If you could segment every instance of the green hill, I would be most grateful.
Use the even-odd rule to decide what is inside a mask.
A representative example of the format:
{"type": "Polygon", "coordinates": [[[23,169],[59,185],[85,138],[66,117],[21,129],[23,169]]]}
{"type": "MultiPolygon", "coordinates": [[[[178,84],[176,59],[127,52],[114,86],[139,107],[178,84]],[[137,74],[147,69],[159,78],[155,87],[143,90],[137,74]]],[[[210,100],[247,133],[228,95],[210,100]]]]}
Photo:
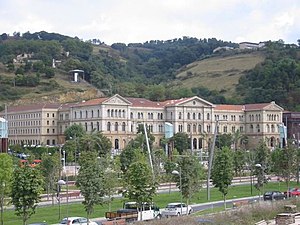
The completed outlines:
{"type": "Polygon", "coordinates": [[[171,82],[176,86],[179,82],[181,87],[192,88],[201,86],[222,93],[227,97],[232,97],[236,95],[236,91],[235,89],[239,81],[240,77],[244,75],[251,70],[258,64],[263,62],[265,60],[265,56],[263,52],[256,51],[251,53],[242,53],[233,55],[225,56],[218,56],[212,57],[194,62],[185,66],[180,70],[176,76],[176,80],[171,82]]]}
{"type": "Polygon", "coordinates": [[[281,41],[265,43],[265,48],[258,51],[252,50],[241,51],[237,44],[212,38],[204,39],[185,37],[165,41],[153,40],[142,43],[115,43],[109,46],[99,41],[84,41],[54,33],[40,32],[32,34],[28,32],[20,36],[14,36],[0,35],[0,107],[5,103],[12,103],[17,100],[22,102],[29,101],[57,101],[64,102],[92,98],[103,94],[110,95],[117,93],[123,96],[147,98],[154,101],[186,97],[197,95],[216,104],[224,103],[256,103],[274,101],[289,110],[300,109],[300,53],[298,45],[285,44],[281,41]],[[84,71],[85,82],[77,83],[70,82],[69,70],[79,69],[84,71]],[[59,61],[56,68],[52,68],[52,59],[59,61]],[[20,60],[17,58],[24,55],[29,56],[20,60]],[[215,49],[224,49],[220,52],[214,52],[215,49]],[[69,93],[73,93],[71,98],[69,93]]]}

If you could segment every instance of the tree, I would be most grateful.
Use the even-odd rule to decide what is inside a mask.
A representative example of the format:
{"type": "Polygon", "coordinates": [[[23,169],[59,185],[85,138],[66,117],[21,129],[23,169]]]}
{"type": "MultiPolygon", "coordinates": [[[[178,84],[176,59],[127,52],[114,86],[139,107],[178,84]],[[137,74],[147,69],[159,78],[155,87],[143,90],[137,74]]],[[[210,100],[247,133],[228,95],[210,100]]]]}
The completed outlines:
{"type": "Polygon", "coordinates": [[[5,197],[9,195],[11,188],[11,183],[13,171],[13,163],[12,159],[9,155],[4,153],[0,153],[0,198],[1,218],[1,225],[4,225],[3,217],[5,201],[4,202],[5,197]]]}
{"type": "Polygon", "coordinates": [[[116,190],[120,185],[119,181],[120,167],[121,169],[120,164],[119,157],[117,157],[113,159],[109,156],[105,157],[107,158],[101,158],[101,164],[108,164],[108,166],[104,174],[104,185],[105,195],[108,197],[109,211],[111,211],[111,203],[113,199],[112,195],[113,196],[116,192],[116,190]]]}
{"type": "Polygon", "coordinates": [[[79,147],[81,151],[94,151],[98,153],[98,156],[102,156],[101,157],[106,155],[111,152],[110,151],[112,147],[112,144],[110,140],[100,132],[95,130],[90,134],[84,134],[79,140],[79,147]]]}
{"type": "Polygon", "coordinates": [[[246,155],[244,151],[239,149],[236,149],[233,153],[234,169],[236,177],[237,175],[241,176],[241,172],[244,166],[246,161],[245,156],[246,155]]]}
{"type": "Polygon", "coordinates": [[[44,72],[46,77],[49,78],[53,78],[55,75],[55,70],[53,68],[49,67],[45,67],[44,72]]]}
{"type": "Polygon", "coordinates": [[[25,225],[27,220],[31,217],[31,215],[35,213],[35,211],[37,204],[40,200],[40,196],[43,190],[43,179],[41,174],[39,170],[31,167],[29,165],[25,165],[21,167],[18,167],[14,170],[11,196],[13,205],[15,206],[16,215],[21,217],[24,225],[25,225]]]}
{"type": "Polygon", "coordinates": [[[233,177],[233,159],[231,151],[228,147],[223,147],[222,149],[218,149],[215,156],[212,171],[212,175],[211,177],[213,185],[219,189],[219,191],[223,194],[224,202],[224,206],[226,210],[226,196],[228,193],[228,188],[232,181],[233,177]]]}
{"type": "Polygon", "coordinates": [[[41,158],[42,160],[40,165],[39,166],[40,170],[41,169],[44,179],[45,188],[49,197],[49,194],[51,194],[52,200],[52,206],[54,203],[54,197],[56,185],[59,177],[59,173],[61,169],[60,157],[59,156],[57,153],[53,155],[50,155],[46,153],[44,153],[41,158]]]}
{"type": "Polygon", "coordinates": [[[152,202],[153,198],[156,193],[156,184],[154,183],[151,169],[145,158],[141,157],[140,160],[135,162],[130,165],[125,175],[126,179],[125,180],[125,186],[127,189],[125,193],[125,196],[134,201],[136,201],[140,209],[142,207],[142,203],[147,202],[152,202]]]}
{"type": "Polygon", "coordinates": [[[189,148],[189,139],[188,134],[179,132],[175,134],[174,135],[171,139],[172,139],[173,142],[174,140],[174,149],[175,147],[180,154],[181,154],[186,150],[189,148]]]}
{"type": "Polygon", "coordinates": [[[183,155],[178,160],[178,165],[181,169],[181,177],[182,181],[181,182],[182,186],[180,188],[180,177],[176,176],[177,185],[178,187],[181,191],[183,196],[186,200],[188,206],[192,196],[197,192],[199,191],[202,185],[202,181],[204,178],[204,171],[202,166],[199,162],[199,160],[197,157],[193,156],[186,151],[185,151],[183,155]]]}
{"type": "Polygon", "coordinates": [[[70,126],[64,131],[64,134],[66,138],[66,140],[68,140],[82,137],[86,132],[85,131],[82,125],[80,124],[74,124],[70,126]]]}
{"type": "Polygon", "coordinates": [[[290,144],[288,144],[287,148],[276,148],[271,154],[272,170],[278,175],[284,178],[285,181],[287,185],[287,189],[289,189],[291,176],[295,171],[299,165],[297,163],[296,165],[297,153],[297,149],[295,148],[290,144]]]}
{"type": "Polygon", "coordinates": [[[98,153],[89,151],[87,152],[82,152],[79,162],[80,167],[79,172],[77,178],[76,185],[80,190],[84,198],[83,204],[87,214],[87,218],[90,218],[90,216],[94,210],[94,206],[100,204],[101,206],[103,202],[103,198],[105,194],[104,185],[104,168],[102,168],[98,158],[98,153]]]}
{"type": "Polygon", "coordinates": [[[255,165],[261,165],[258,167],[256,166],[253,174],[257,176],[257,182],[255,185],[256,188],[260,191],[261,191],[261,187],[263,187],[266,182],[267,184],[267,178],[266,180],[265,174],[267,174],[269,169],[270,154],[270,150],[269,150],[264,141],[260,141],[260,142],[258,146],[255,150],[255,165]]]}

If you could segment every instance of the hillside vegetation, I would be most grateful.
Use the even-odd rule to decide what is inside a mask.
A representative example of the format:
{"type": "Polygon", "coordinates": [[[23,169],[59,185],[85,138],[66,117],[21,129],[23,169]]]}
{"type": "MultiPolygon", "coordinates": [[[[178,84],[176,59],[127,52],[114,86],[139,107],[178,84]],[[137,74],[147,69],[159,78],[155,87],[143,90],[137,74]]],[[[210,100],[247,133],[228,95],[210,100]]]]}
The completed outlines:
{"type": "Polygon", "coordinates": [[[223,93],[225,97],[234,97],[236,92],[235,88],[239,82],[239,79],[244,75],[253,69],[257,65],[265,61],[265,56],[263,52],[255,51],[256,52],[224,56],[217,56],[194,62],[182,68],[176,76],[176,80],[174,82],[174,87],[180,79],[180,86],[188,88],[195,88],[200,86],[208,88],[210,90],[214,90],[218,92],[223,93]]]}
{"type": "Polygon", "coordinates": [[[131,43],[127,45],[122,43],[115,43],[110,46],[106,45],[98,40],[83,41],[55,33],[48,33],[43,31],[32,34],[28,32],[22,35],[16,33],[13,37],[6,34],[0,35],[0,107],[5,103],[11,103],[21,99],[27,99],[41,101],[72,101],[100,96],[104,94],[108,96],[118,93],[123,96],[142,97],[157,101],[197,95],[213,103],[231,103],[238,104],[275,101],[287,110],[300,110],[300,61],[299,47],[295,45],[286,45],[282,41],[274,42],[266,42],[266,47],[257,51],[243,51],[238,48],[238,44],[213,38],[207,39],[201,39],[186,37],[163,41],[153,40],[142,43],[131,43]],[[77,84],[71,83],[69,70],[79,69],[84,71],[84,82],[77,84]],[[214,49],[225,46],[229,50],[215,53],[214,49]],[[56,67],[52,69],[52,59],[58,61],[56,67]],[[70,98],[69,92],[73,93],[70,98]]]}

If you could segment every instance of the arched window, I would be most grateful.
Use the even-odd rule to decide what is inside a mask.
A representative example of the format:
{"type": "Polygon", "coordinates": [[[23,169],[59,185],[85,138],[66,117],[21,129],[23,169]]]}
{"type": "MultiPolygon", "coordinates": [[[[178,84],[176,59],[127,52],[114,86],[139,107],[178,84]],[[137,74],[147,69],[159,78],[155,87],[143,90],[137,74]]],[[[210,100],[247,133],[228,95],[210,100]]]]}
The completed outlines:
{"type": "Polygon", "coordinates": [[[94,111],[92,109],[91,114],[92,119],[94,116],[94,111]]]}
{"type": "Polygon", "coordinates": [[[108,117],[112,116],[110,114],[110,109],[108,109],[107,112],[107,117],[108,117]]]}
{"type": "Polygon", "coordinates": [[[118,131],[118,122],[115,122],[115,131],[118,131]]]}
{"type": "Polygon", "coordinates": [[[201,133],[202,131],[202,127],[199,123],[198,128],[198,133],[201,133]]]}
{"type": "Polygon", "coordinates": [[[126,125],[124,121],[122,124],[122,131],[125,131],[126,125]]]}
{"type": "Polygon", "coordinates": [[[111,131],[111,123],[109,121],[107,124],[107,131],[111,131]]]}
{"type": "Polygon", "coordinates": [[[122,117],[125,118],[125,110],[123,110],[122,113],[122,117]]]}
{"type": "Polygon", "coordinates": [[[198,119],[201,120],[201,113],[198,113],[198,119]]]}
{"type": "Polygon", "coordinates": [[[193,132],[196,132],[197,131],[197,127],[196,124],[193,124],[193,132]]]}
{"type": "Polygon", "coordinates": [[[193,120],[197,119],[196,118],[196,113],[193,113],[193,120]]]}
{"type": "Polygon", "coordinates": [[[190,113],[187,113],[187,119],[190,119],[190,113]]]}
{"type": "MultiPolygon", "coordinates": [[[[100,117],[100,110],[98,108],[97,112],[97,116],[100,117]]],[[[108,115],[109,117],[109,114],[108,115]]]]}
{"type": "Polygon", "coordinates": [[[114,117],[114,110],[112,108],[111,113],[111,117],[114,117]]]}
{"type": "Polygon", "coordinates": [[[179,119],[182,119],[182,112],[179,112],[179,119]]]}
{"type": "Polygon", "coordinates": [[[119,118],[121,118],[121,110],[119,110],[118,115],[119,118]]]}
{"type": "Polygon", "coordinates": [[[191,132],[191,125],[189,123],[187,126],[187,132],[191,132]]]}
{"type": "Polygon", "coordinates": [[[130,113],[130,118],[133,119],[133,112],[130,113]]]}
{"type": "Polygon", "coordinates": [[[211,114],[207,113],[207,120],[210,120],[210,115],[211,114]]]}

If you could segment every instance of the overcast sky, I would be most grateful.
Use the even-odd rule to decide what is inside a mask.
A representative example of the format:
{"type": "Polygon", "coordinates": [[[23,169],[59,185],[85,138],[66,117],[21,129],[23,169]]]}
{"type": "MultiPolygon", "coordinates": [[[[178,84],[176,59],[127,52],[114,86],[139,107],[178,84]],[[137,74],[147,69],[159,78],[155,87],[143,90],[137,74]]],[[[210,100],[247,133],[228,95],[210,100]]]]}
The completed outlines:
{"type": "Polygon", "coordinates": [[[11,35],[15,32],[24,33],[28,31],[32,33],[40,31],[53,32],[86,40],[96,38],[107,44],[119,42],[126,43],[145,42],[151,40],[165,40],[187,36],[200,39],[212,37],[226,41],[238,42],[247,41],[254,42],[283,39],[285,43],[296,43],[300,36],[300,0],[0,0],[0,34],[7,33],[11,35]]]}

